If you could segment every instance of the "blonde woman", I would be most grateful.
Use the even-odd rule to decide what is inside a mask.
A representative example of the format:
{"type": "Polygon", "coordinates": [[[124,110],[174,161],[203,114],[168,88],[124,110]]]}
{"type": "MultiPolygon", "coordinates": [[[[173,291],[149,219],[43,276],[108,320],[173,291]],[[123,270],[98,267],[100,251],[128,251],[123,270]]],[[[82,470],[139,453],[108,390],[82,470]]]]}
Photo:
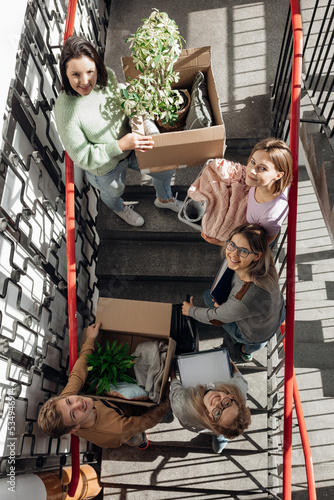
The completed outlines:
{"type": "Polygon", "coordinates": [[[176,377],[174,368],[171,373],[170,400],[173,412],[183,427],[193,432],[208,432],[212,434],[212,448],[215,453],[221,453],[226,446],[229,440],[241,435],[244,430],[247,429],[251,421],[250,410],[246,406],[246,401],[248,384],[232,361],[232,377],[226,382],[218,382],[213,384],[201,385],[194,387],[185,388],[182,384],[176,377]]]}

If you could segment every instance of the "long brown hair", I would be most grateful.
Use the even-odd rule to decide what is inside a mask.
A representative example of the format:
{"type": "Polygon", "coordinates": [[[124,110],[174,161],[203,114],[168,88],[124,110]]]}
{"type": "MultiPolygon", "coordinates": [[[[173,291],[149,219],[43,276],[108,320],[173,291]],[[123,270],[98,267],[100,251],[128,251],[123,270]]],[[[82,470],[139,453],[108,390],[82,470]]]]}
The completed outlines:
{"type": "MultiPolygon", "coordinates": [[[[229,240],[236,234],[241,234],[247,241],[252,252],[257,255],[261,255],[259,259],[251,263],[245,270],[245,271],[253,282],[259,287],[264,289],[269,292],[278,287],[278,277],[273,258],[273,256],[268,243],[268,238],[265,229],[258,224],[248,224],[248,223],[239,226],[232,230],[229,236],[229,240]]],[[[226,248],[223,248],[223,254],[225,257],[226,248]]]]}
{"type": "Polygon", "coordinates": [[[61,91],[63,89],[67,95],[80,96],[71,86],[66,74],[67,64],[71,59],[79,59],[86,56],[94,61],[97,71],[97,85],[102,88],[106,87],[108,80],[108,74],[104,62],[102,58],[90,42],[79,36],[71,36],[66,41],[62,50],[59,63],[62,83],[61,91]]]}
{"type": "Polygon", "coordinates": [[[242,434],[249,426],[251,422],[251,416],[249,408],[246,405],[243,395],[238,387],[233,384],[225,384],[216,384],[213,390],[217,391],[221,391],[229,395],[235,399],[238,406],[238,415],[229,426],[225,426],[219,423],[219,421],[213,422],[210,417],[209,413],[204,403],[204,396],[208,388],[206,385],[200,385],[186,389],[186,404],[188,408],[188,413],[192,420],[200,427],[211,430],[216,436],[223,435],[229,439],[235,438],[242,434]]]}
{"type": "Polygon", "coordinates": [[[275,188],[273,194],[278,194],[284,191],[291,183],[293,178],[292,169],[292,156],[291,151],[287,144],[282,140],[271,137],[264,139],[255,145],[249,157],[248,164],[254,153],[259,150],[265,151],[270,157],[275,167],[278,172],[283,172],[284,174],[281,178],[275,181],[275,188]]]}

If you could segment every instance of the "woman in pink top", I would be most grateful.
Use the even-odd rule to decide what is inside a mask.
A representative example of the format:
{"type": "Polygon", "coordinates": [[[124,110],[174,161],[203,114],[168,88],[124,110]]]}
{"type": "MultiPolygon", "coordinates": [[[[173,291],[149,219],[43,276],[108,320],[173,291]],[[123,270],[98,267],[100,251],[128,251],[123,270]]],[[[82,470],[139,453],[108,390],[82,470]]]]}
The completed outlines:
{"type": "MultiPolygon", "coordinates": [[[[248,196],[247,212],[246,217],[248,223],[256,223],[262,226],[267,232],[269,244],[273,242],[278,234],[282,224],[288,213],[288,190],[292,180],[292,157],[290,149],[284,141],[274,138],[266,138],[255,145],[250,155],[246,169],[246,183],[250,188],[248,196]]],[[[226,242],[209,237],[202,232],[202,237],[210,243],[223,246],[226,242]]]]}

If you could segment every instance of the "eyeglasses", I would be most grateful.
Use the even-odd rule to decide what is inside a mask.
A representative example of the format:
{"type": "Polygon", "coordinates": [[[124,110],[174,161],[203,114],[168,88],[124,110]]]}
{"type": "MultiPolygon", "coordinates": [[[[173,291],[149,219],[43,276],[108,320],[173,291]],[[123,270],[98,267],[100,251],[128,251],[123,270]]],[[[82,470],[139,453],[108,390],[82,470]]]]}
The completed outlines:
{"type": "Polygon", "coordinates": [[[233,252],[231,251],[237,250],[238,255],[242,258],[246,258],[251,254],[256,252],[254,252],[250,251],[245,248],[236,246],[234,242],[230,240],[227,240],[226,244],[226,248],[230,251],[233,252]]]}
{"type": "Polygon", "coordinates": [[[216,422],[221,416],[223,412],[223,410],[231,406],[236,400],[232,398],[228,397],[226,397],[221,401],[220,406],[215,407],[211,412],[211,415],[214,422],[216,422]]]}

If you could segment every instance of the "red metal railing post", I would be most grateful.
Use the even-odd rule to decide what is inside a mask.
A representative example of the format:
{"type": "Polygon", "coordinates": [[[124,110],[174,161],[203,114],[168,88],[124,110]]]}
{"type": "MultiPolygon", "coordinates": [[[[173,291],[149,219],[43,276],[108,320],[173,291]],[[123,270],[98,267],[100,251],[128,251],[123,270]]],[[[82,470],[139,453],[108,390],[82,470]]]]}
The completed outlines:
{"type": "Polygon", "coordinates": [[[292,421],[293,399],[294,353],[294,325],[295,303],[295,279],[296,245],[297,208],[298,164],[298,157],[299,135],[301,83],[303,47],[303,37],[300,11],[299,0],[290,0],[293,32],[293,58],[291,102],[290,139],[290,148],[292,153],[293,165],[293,182],[290,189],[289,198],[288,232],[287,245],[287,286],[286,303],[287,307],[286,316],[285,365],[284,417],[283,450],[283,500],[291,500],[291,477],[292,455],[292,421]]]}
{"type": "MultiPolygon", "coordinates": [[[[317,500],[316,491],[315,478],[314,474],[313,461],[310,448],[304,416],[298,387],[295,373],[293,370],[293,397],[298,423],[298,425],[302,443],[304,455],[306,471],[308,487],[308,494],[309,500],[317,500]]],[[[285,321],[281,326],[281,334],[284,335],[285,331],[285,321]]],[[[285,343],[286,339],[284,337],[283,341],[284,351],[285,349],[285,343]]]]}
{"type": "MultiPolygon", "coordinates": [[[[66,232],[67,254],[67,277],[68,299],[69,337],[69,367],[71,371],[77,359],[77,312],[76,289],[76,272],[75,249],[75,194],[73,162],[65,152],[65,189],[66,211],[66,232]]],[[[68,491],[70,497],[74,496],[79,482],[80,472],[79,439],[77,436],[71,435],[72,476],[68,491]]],[[[69,0],[67,12],[64,37],[64,41],[73,34],[77,0],[69,0]]]]}

